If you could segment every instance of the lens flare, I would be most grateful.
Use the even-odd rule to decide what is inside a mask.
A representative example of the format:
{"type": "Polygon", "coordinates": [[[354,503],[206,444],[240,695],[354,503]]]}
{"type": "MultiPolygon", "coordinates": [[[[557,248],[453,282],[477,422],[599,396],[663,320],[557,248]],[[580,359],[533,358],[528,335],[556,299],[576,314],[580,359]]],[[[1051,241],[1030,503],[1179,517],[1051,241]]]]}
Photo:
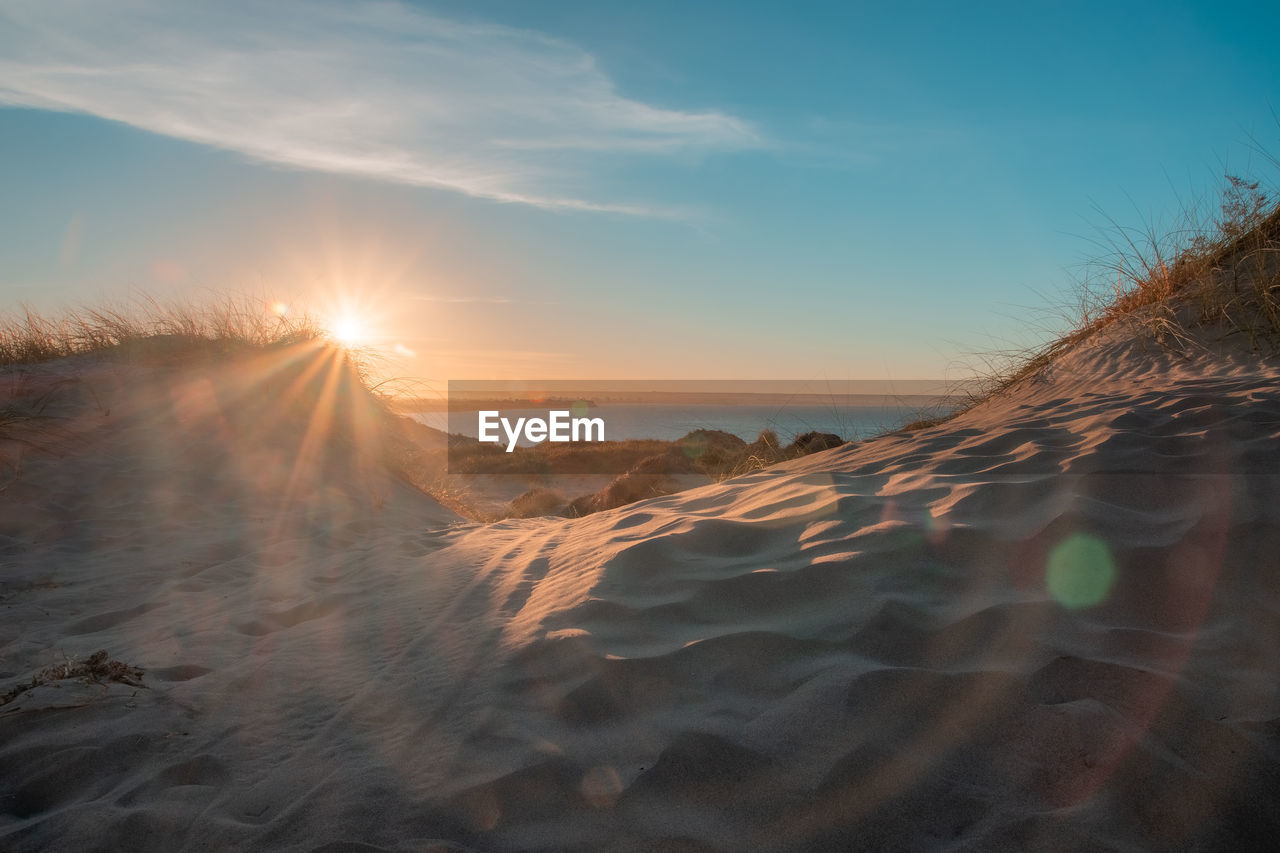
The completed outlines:
{"type": "Polygon", "coordinates": [[[1051,595],[1063,606],[1072,609],[1095,606],[1107,598],[1115,579],[1116,569],[1114,560],[1106,543],[1097,537],[1081,533],[1074,533],[1062,540],[1048,556],[1046,571],[1046,584],[1051,595]]]}

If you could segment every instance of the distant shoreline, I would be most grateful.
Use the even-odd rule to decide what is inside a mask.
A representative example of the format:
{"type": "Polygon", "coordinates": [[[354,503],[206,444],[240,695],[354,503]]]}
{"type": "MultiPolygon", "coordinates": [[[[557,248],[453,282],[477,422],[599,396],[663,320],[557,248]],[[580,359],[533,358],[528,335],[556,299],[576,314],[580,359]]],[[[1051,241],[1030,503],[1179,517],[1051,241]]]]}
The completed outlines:
{"type": "Polygon", "coordinates": [[[900,406],[927,407],[947,402],[951,398],[940,394],[890,394],[740,393],[651,391],[643,392],[594,393],[590,398],[553,397],[536,400],[525,398],[413,398],[394,402],[395,409],[405,412],[477,411],[483,409],[542,409],[585,404],[590,407],[624,404],[743,406],[762,405],[791,406],[829,406],[841,408],[900,406]]]}
{"type": "Polygon", "coordinates": [[[404,412],[441,412],[448,411],[459,412],[489,410],[527,409],[542,410],[579,406],[595,407],[599,404],[593,400],[568,397],[552,397],[538,399],[518,398],[432,399],[414,398],[407,401],[397,401],[393,404],[397,410],[404,412]]]}

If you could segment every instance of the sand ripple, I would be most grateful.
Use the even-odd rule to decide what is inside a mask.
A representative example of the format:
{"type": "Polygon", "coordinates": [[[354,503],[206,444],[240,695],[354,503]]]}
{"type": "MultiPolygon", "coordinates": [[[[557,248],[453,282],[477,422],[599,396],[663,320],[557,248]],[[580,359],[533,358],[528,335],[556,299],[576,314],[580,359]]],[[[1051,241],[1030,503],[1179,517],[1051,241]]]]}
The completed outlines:
{"type": "Polygon", "coordinates": [[[428,499],[354,461],[334,458],[302,472],[260,449],[258,460],[282,479],[269,491],[256,470],[205,464],[235,431],[164,438],[150,409],[112,430],[88,429],[89,449],[30,461],[21,488],[0,495],[0,552],[5,562],[2,690],[57,660],[102,649],[146,670],[145,688],[69,681],[28,690],[0,709],[0,846],[13,850],[198,849],[563,851],[1246,849],[1272,844],[1280,831],[1280,573],[1280,385],[1274,370],[1242,366],[1122,370],[1127,356],[1103,350],[1063,361],[1056,376],[935,428],[844,447],[726,483],[579,519],[461,525],[428,499]]]}

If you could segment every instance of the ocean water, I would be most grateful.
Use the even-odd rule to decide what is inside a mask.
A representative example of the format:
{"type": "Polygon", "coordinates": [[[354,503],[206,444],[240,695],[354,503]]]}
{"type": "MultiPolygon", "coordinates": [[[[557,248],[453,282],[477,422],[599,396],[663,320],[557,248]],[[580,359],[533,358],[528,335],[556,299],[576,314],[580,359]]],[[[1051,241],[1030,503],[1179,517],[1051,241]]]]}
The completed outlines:
{"type": "MultiPolygon", "coordinates": [[[[605,440],[654,439],[675,440],[696,429],[720,430],[734,434],[748,442],[753,441],[763,429],[773,429],[783,443],[788,443],[797,435],[811,431],[835,433],[845,440],[863,439],[900,426],[923,415],[919,408],[906,406],[858,406],[671,404],[619,403],[598,405],[588,411],[588,417],[605,419],[605,440]]],[[[476,437],[478,433],[478,416],[475,412],[455,413],[451,417],[443,412],[413,413],[412,418],[431,427],[476,437]]],[[[519,417],[547,417],[546,409],[504,409],[501,416],[511,419],[519,417]]]]}

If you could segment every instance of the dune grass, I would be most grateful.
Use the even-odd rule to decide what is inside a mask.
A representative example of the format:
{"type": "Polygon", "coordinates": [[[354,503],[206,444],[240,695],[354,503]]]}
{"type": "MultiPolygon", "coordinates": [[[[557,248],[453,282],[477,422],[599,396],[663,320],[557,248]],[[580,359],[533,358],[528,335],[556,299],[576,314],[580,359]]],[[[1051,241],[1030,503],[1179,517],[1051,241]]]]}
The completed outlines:
{"type": "Polygon", "coordinates": [[[1194,340],[1190,332],[1194,327],[1221,327],[1224,334],[1246,334],[1255,349],[1272,349],[1280,340],[1280,209],[1274,193],[1263,188],[1260,182],[1227,174],[1215,211],[1206,214],[1204,205],[1192,205],[1183,211],[1176,226],[1162,231],[1150,226],[1137,231],[1113,224],[1105,233],[1106,254],[1093,263],[1084,283],[1081,324],[1073,334],[1087,336],[1118,321],[1136,321],[1137,330],[1176,350],[1187,347],[1194,340]]]}
{"type": "MultiPolygon", "coordinates": [[[[0,469],[0,491],[20,477],[24,450],[42,450],[61,419],[44,412],[49,400],[69,387],[67,382],[33,382],[28,367],[64,359],[84,357],[162,367],[215,363],[308,345],[338,357],[372,401],[388,418],[393,418],[386,395],[368,379],[369,357],[365,351],[333,343],[324,327],[312,317],[274,311],[270,301],[245,295],[231,295],[204,302],[168,301],[144,296],[114,307],[73,309],[55,316],[26,308],[0,317],[0,469]]],[[[109,412],[91,385],[79,385],[79,390],[93,398],[104,414],[109,412]]]]}
{"type": "Polygon", "coordinates": [[[1112,219],[1102,231],[1099,256],[1089,264],[1075,292],[1078,300],[1069,332],[1038,348],[985,354],[982,359],[986,368],[953,412],[915,419],[897,431],[913,431],[939,425],[1040,373],[1063,354],[1115,324],[1125,324],[1132,334],[1183,356],[1201,348],[1206,332],[1221,339],[1244,334],[1253,350],[1261,354],[1280,352],[1280,198],[1259,181],[1226,174],[1216,205],[1192,204],[1183,209],[1172,227],[1125,228],[1112,219]]]}
{"type": "Polygon", "coordinates": [[[211,353],[222,354],[301,343],[321,338],[327,333],[313,318],[272,314],[261,300],[245,297],[228,297],[206,303],[176,302],[164,303],[152,298],[142,298],[120,307],[90,308],[68,311],[55,317],[25,308],[14,314],[0,316],[0,366],[32,364],[91,353],[179,360],[185,357],[211,353]]]}

